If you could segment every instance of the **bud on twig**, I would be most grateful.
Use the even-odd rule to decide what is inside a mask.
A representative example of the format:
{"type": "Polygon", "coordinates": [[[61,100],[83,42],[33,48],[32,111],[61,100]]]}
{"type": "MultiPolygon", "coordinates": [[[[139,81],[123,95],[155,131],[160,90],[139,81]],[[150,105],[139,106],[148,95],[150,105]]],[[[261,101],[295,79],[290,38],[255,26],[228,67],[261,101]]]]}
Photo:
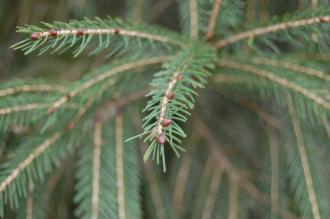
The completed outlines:
{"type": "Polygon", "coordinates": [[[174,93],[170,91],[170,93],[169,91],[166,95],[166,97],[170,100],[174,99],[175,95],[174,93]]]}
{"type": "Polygon", "coordinates": [[[49,30],[49,35],[53,37],[56,37],[57,35],[57,30],[53,29],[49,30]]]}
{"type": "Polygon", "coordinates": [[[31,39],[35,41],[41,39],[42,36],[41,35],[39,32],[33,32],[31,35],[31,39]]]}
{"type": "Polygon", "coordinates": [[[163,127],[167,127],[167,126],[171,125],[172,121],[171,119],[166,119],[166,118],[162,120],[161,124],[163,127]]]}
{"type": "Polygon", "coordinates": [[[156,141],[160,144],[165,144],[166,140],[166,137],[164,133],[161,134],[157,136],[156,137],[156,141]]]}
{"type": "Polygon", "coordinates": [[[84,30],[82,29],[78,29],[76,33],[77,36],[83,36],[84,34],[84,30]]]}

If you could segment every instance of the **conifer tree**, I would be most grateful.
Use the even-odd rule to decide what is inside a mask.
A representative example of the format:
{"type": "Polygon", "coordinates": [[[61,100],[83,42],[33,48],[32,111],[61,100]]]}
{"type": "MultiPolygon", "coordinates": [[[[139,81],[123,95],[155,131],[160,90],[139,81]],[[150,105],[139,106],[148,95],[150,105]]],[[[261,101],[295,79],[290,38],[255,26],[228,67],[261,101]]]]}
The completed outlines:
{"type": "MultiPolygon", "coordinates": [[[[178,218],[227,219],[261,218],[303,218],[330,219],[330,85],[330,4],[329,0],[293,1],[262,0],[162,0],[117,1],[119,15],[93,17],[98,10],[96,2],[85,0],[75,2],[73,13],[76,19],[57,21],[40,20],[38,25],[24,24],[24,15],[20,17],[14,44],[10,47],[23,60],[22,54],[29,56],[51,57],[58,56],[70,60],[67,66],[86,62],[93,57],[102,57],[102,61],[75,77],[65,80],[53,75],[13,78],[3,81],[0,86],[0,134],[1,156],[0,183],[0,218],[81,218],[101,219],[116,218],[125,219],[154,218],[163,219],[178,218]],[[165,17],[173,22],[163,23],[165,17]]],[[[10,0],[0,3],[0,22],[5,25],[7,14],[16,11],[9,8],[10,0]]],[[[29,65],[49,65],[46,59],[29,65]]],[[[62,69],[58,63],[52,72],[62,69]]],[[[0,30],[5,31],[6,25],[0,30]]]]}

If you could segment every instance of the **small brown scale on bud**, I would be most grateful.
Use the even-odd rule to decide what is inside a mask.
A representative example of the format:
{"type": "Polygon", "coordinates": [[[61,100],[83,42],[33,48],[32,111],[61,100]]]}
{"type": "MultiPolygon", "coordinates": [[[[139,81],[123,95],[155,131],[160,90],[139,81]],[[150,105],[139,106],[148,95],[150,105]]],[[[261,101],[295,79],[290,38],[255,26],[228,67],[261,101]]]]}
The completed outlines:
{"type": "Polygon", "coordinates": [[[79,36],[83,36],[84,34],[84,30],[83,29],[79,29],[76,31],[76,35],[79,36]]]}
{"type": "Polygon", "coordinates": [[[166,95],[166,97],[170,100],[174,99],[175,95],[173,92],[169,91],[166,95]]]}
{"type": "Polygon", "coordinates": [[[165,144],[166,140],[166,137],[164,133],[161,134],[157,136],[156,135],[156,139],[157,143],[161,144],[165,144]]]}
{"type": "Polygon", "coordinates": [[[50,29],[52,30],[49,30],[49,35],[53,37],[56,37],[58,35],[58,31],[54,29],[50,29]]]}
{"type": "Polygon", "coordinates": [[[167,127],[172,124],[172,120],[170,119],[166,119],[166,118],[162,120],[161,124],[163,127],[167,127]]]}
{"type": "Polygon", "coordinates": [[[41,39],[42,37],[40,32],[33,32],[31,35],[31,39],[35,41],[41,39]]]}

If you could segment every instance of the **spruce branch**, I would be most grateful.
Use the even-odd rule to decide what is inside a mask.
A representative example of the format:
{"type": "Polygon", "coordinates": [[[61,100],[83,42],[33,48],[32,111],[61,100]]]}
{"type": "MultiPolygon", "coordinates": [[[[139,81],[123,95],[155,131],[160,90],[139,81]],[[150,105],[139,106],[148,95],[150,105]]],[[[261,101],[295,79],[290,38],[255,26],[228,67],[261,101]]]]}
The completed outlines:
{"type": "Polygon", "coordinates": [[[28,82],[24,82],[24,84],[13,87],[11,87],[3,89],[0,90],[0,97],[2,97],[12,95],[19,93],[39,92],[57,92],[62,93],[66,92],[66,91],[65,87],[60,85],[42,84],[33,84],[29,85],[28,82]]]}
{"type": "Polygon", "coordinates": [[[169,59],[169,57],[163,56],[158,56],[160,57],[156,57],[145,59],[143,59],[136,61],[125,63],[121,65],[115,66],[109,70],[102,73],[92,78],[91,78],[80,84],[71,91],[58,99],[47,109],[49,113],[53,112],[71,99],[77,96],[81,93],[90,88],[100,83],[105,81],[119,73],[127,71],[131,69],[134,69],[150,65],[153,65],[158,64],[165,61],[169,59]]]}
{"type": "Polygon", "coordinates": [[[164,145],[167,140],[178,157],[179,155],[178,150],[183,150],[179,145],[181,142],[180,138],[185,137],[185,134],[177,122],[186,120],[185,114],[189,115],[188,110],[193,108],[194,104],[194,100],[193,96],[197,93],[191,88],[202,88],[206,82],[205,78],[209,75],[208,68],[212,67],[215,56],[214,51],[206,47],[202,47],[194,46],[181,52],[166,65],[164,65],[164,70],[156,74],[156,77],[151,84],[155,89],[150,92],[151,99],[148,103],[144,111],[148,111],[150,113],[144,118],[143,131],[142,135],[148,135],[145,139],[150,145],[144,157],[145,161],[152,155],[153,159],[157,159],[158,164],[161,157],[164,170],[165,172],[165,162],[164,145]]]}
{"type": "MultiPolygon", "coordinates": [[[[165,187],[161,184],[162,180],[158,178],[157,173],[153,165],[153,161],[148,160],[143,163],[143,174],[145,181],[149,185],[146,189],[149,193],[150,198],[154,208],[154,213],[156,217],[160,219],[164,219],[168,218],[171,214],[172,206],[169,207],[170,199],[167,203],[165,199],[164,201],[164,196],[167,192],[165,187]]],[[[137,132],[141,132],[141,127],[140,122],[142,119],[140,113],[135,109],[132,113],[132,120],[134,128],[137,132]]],[[[140,141],[138,142],[140,154],[143,154],[148,148],[144,142],[140,141]]]]}
{"type": "Polygon", "coordinates": [[[215,48],[220,49],[224,47],[228,46],[241,40],[251,38],[270,33],[276,32],[282,30],[286,30],[295,28],[306,27],[312,25],[325,23],[329,23],[330,21],[330,16],[322,16],[318,17],[314,17],[306,19],[291,21],[287,21],[282,23],[278,23],[270,26],[262,27],[233,35],[226,38],[218,41],[214,44],[215,48]]]}
{"type": "Polygon", "coordinates": [[[95,120],[94,135],[94,139],[93,161],[93,172],[92,170],[93,176],[92,184],[91,207],[91,218],[96,219],[98,218],[99,210],[99,203],[100,183],[100,160],[102,141],[102,122],[98,120],[96,122],[95,120]]]}
{"type": "Polygon", "coordinates": [[[199,29],[198,24],[199,20],[198,15],[198,0],[189,0],[189,4],[190,22],[190,36],[193,38],[197,38],[198,36],[199,29]]]}
{"type": "Polygon", "coordinates": [[[126,206],[127,208],[125,201],[125,192],[124,187],[125,189],[124,182],[125,184],[124,175],[124,169],[123,152],[124,154],[123,145],[123,115],[120,113],[118,113],[115,118],[115,126],[116,146],[116,170],[118,201],[118,217],[121,218],[126,218],[126,206]]]}
{"type": "Polygon", "coordinates": [[[322,107],[327,110],[330,110],[330,102],[329,102],[321,96],[295,83],[290,81],[285,78],[268,71],[261,69],[259,69],[251,65],[243,64],[240,63],[232,60],[223,60],[223,59],[218,61],[219,66],[227,67],[243,71],[248,72],[257,76],[263,78],[267,79],[288,89],[301,94],[302,95],[314,102],[321,107],[322,107]]]}
{"type": "Polygon", "coordinates": [[[110,47],[110,41],[116,40],[116,46],[126,50],[128,43],[133,40],[144,40],[145,43],[159,43],[171,47],[171,45],[175,47],[183,47],[186,43],[177,35],[159,28],[151,28],[147,26],[126,23],[118,19],[114,20],[110,18],[104,19],[96,18],[92,20],[85,18],[85,20],[79,21],[73,20],[68,23],[62,22],[56,22],[52,24],[48,23],[43,23],[43,27],[38,27],[30,25],[18,28],[18,32],[23,33],[30,34],[30,37],[12,46],[15,49],[19,49],[28,54],[39,49],[39,55],[48,51],[58,52],[56,51],[64,51],[75,46],[74,56],[78,56],[88,45],[93,45],[94,49],[90,54],[95,54],[110,47]]]}
{"type": "MultiPolygon", "coordinates": [[[[0,173],[0,217],[8,217],[6,208],[19,209],[15,216],[29,218],[44,217],[49,193],[57,205],[48,217],[70,217],[57,214],[68,203],[72,188],[75,212],[68,206],[65,210],[82,219],[123,218],[200,218],[226,217],[233,219],[251,215],[295,219],[299,217],[330,218],[328,183],[330,177],[326,168],[330,151],[328,147],[330,102],[327,55],[330,39],[329,34],[330,20],[328,6],[316,0],[304,2],[286,11],[279,2],[265,0],[256,5],[252,1],[238,0],[183,0],[178,2],[184,35],[154,26],[134,23],[139,20],[151,21],[169,6],[172,12],[172,0],[155,2],[150,0],[128,1],[125,5],[134,6],[124,13],[134,19],[132,23],[110,18],[102,19],[98,18],[48,23],[18,27],[18,32],[28,37],[12,47],[27,54],[34,52],[41,54],[72,50],[75,57],[87,50],[92,55],[100,53],[90,67],[100,65],[103,54],[110,63],[88,73],[70,83],[64,83],[39,80],[17,80],[0,84],[0,152],[4,155],[0,173]],[[191,122],[184,128],[193,108],[200,88],[205,87],[211,72],[220,72],[210,78],[210,89],[202,92],[200,108],[208,122],[204,121],[198,111],[191,122]],[[55,186],[61,178],[61,173],[54,177],[47,175],[75,150],[79,147],[77,158],[65,166],[66,181],[55,186]],[[137,106],[125,107],[135,102],[142,103],[145,95],[149,98],[143,112],[145,116],[142,120],[137,106]],[[142,133],[130,139],[143,138],[144,142],[124,140],[134,135],[133,126],[142,133]],[[38,184],[49,178],[47,190],[38,184]],[[163,168],[154,167],[149,158],[156,160],[163,168]],[[171,160],[186,150],[182,159],[171,160]],[[269,56],[271,52],[283,53],[283,56],[269,56]],[[78,166],[73,181],[72,166],[78,166]],[[141,167],[139,148],[145,161],[141,167]],[[290,11],[312,6],[311,10],[290,11]],[[146,84],[153,75],[150,89],[146,84]],[[167,160],[171,161],[166,175],[166,165],[167,160]],[[54,189],[64,189],[58,196],[54,189]],[[267,21],[268,13],[275,16],[267,21]],[[191,136],[186,142],[186,132],[191,136]]],[[[21,61],[11,69],[21,69],[21,61]]],[[[168,28],[177,29],[176,23],[168,28]]]]}
{"type": "MultiPolygon", "coordinates": [[[[0,183],[0,215],[3,216],[4,204],[10,203],[12,208],[17,208],[17,198],[21,196],[25,196],[27,188],[26,181],[32,183],[35,181],[43,180],[45,173],[49,172],[53,165],[58,165],[61,158],[69,153],[74,143],[68,136],[70,133],[79,123],[77,123],[87,111],[86,107],[82,107],[80,111],[76,115],[76,117],[72,118],[64,130],[55,132],[47,137],[38,145],[29,147],[28,151],[25,147],[18,148],[15,154],[20,154],[22,155],[16,158],[14,157],[3,165],[0,183]],[[33,171],[38,170],[38,174],[32,177],[33,171]],[[66,150],[66,152],[61,152],[61,150],[66,150]],[[22,193],[17,192],[22,190],[22,193]],[[66,142],[60,142],[61,140],[66,142]],[[57,151],[57,153],[53,152],[57,151]]],[[[31,144],[33,144],[32,140],[31,144]]]]}
{"type": "Polygon", "coordinates": [[[306,67],[300,65],[285,61],[259,57],[255,57],[251,59],[251,62],[255,64],[267,65],[284,68],[292,71],[299,72],[312,76],[317,77],[324,80],[329,81],[330,81],[330,75],[328,75],[324,72],[323,71],[312,68],[306,67]]]}
{"type": "Polygon", "coordinates": [[[269,146],[270,150],[269,150],[271,162],[271,192],[271,196],[270,200],[271,204],[271,216],[276,216],[280,207],[280,199],[279,195],[280,191],[280,184],[279,167],[280,169],[279,162],[280,162],[279,155],[278,141],[276,136],[276,132],[272,127],[266,126],[266,130],[268,138],[269,146]]]}
{"type": "Polygon", "coordinates": [[[213,7],[211,13],[211,15],[209,19],[208,26],[208,30],[206,34],[206,39],[208,40],[212,39],[215,33],[217,18],[218,20],[218,16],[220,9],[222,1],[223,0],[214,0],[213,7]]]}
{"type": "Polygon", "coordinates": [[[29,104],[21,105],[9,107],[0,109],[0,115],[4,115],[13,113],[17,112],[32,111],[30,110],[41,109],[46,108],[47,106],[46,104],[33,103],[29,104]]]}
{"type": "MultiPolygon", "coordinates": [[[[139,166],[137,156],[137,148],[124,143],[124,138],[130,135],[128,123],[127,114],[123,112],[118,112],[111,117],[107,117],[102,110],[98,110],[94,119],[94,131],[92,135],[92,139],[82,148],[78,164],[76,192],[74,199],[79,206],[75,212],[78,217],[85,218],[106,218],[110,215],[113,218],[141,218],[141,214],[139,201],[139,166]]],[[[121,104],[116,103],[117,107],[121,104]]]]}
{"type": "Polygon", "coordinates": [[[61,136],[62,135],[58,132],[57,132],[48,138],[35,149],[28,157],[18,164],[16,168],[5,178],[1,181],[0,186],[0,193],[3,193],[4,191],[22,171],[28,167],[32,162],[46,150],[48,149],[48,147],[58,140],[61,136]]]}
{"type": "Polygon", "coordinates": [[[320,208],[318,203],[313,180],[311,172],[310,164],[309,164],[307,152],[305,148],[305,145],[302,132],[301,130],[300,123],[296,115],[295,109],[294,109],[291,97],[288,93],[287,100],[288,108],[289,112],[292,122],[293,129],[295,134],[299,153],[301,163],[302,167],[308,195],[308,197],[311,207],[313,214],[313,218],[317,219],[321,219],[320,212],[320,208]]]}

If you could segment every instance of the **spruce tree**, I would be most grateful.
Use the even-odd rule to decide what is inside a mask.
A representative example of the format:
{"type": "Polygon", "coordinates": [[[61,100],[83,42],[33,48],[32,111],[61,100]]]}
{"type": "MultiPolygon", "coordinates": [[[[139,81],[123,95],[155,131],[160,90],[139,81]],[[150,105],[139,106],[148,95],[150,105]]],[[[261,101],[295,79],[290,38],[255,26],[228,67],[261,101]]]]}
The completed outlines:
{"type": "MultiPolygon", "coordinates": [[[[49,21],[34,25],[21,23],[15,35],[15,44],[11,47],[24,63],[23,55],[49,57],[57,55],[69,60],[69,64],[89,62],[90,57],[102,57],[102,61],[72,79],[62,79],[54,74],[63,75],[60,64],[54,65],[53,74],[38,75],[28,78],[21,75],[6,80],[0,84],[0,134],[1,156],[0,183],[0,218],[84,218],[101,219],[118,218],[122,219],[219,218],[237,219],[252,218],[303,218],[330,219],[330,64],[330,4],[328,0],[294,1],[260,0],[161,0],[117,1],[116,16],[92,17],[98,10],[95,2],[85,0],[83,6],[76,1],[73,20],[49,21]],[[164,17],[172,22],[164,22],[164,17]]],[[[5,24],[10,8],[10,1],[3,1],[0,6],[0,23],[5,24]]],[[[39,61],[32,65],[48,65],[47,60],[39,61]]]]}

